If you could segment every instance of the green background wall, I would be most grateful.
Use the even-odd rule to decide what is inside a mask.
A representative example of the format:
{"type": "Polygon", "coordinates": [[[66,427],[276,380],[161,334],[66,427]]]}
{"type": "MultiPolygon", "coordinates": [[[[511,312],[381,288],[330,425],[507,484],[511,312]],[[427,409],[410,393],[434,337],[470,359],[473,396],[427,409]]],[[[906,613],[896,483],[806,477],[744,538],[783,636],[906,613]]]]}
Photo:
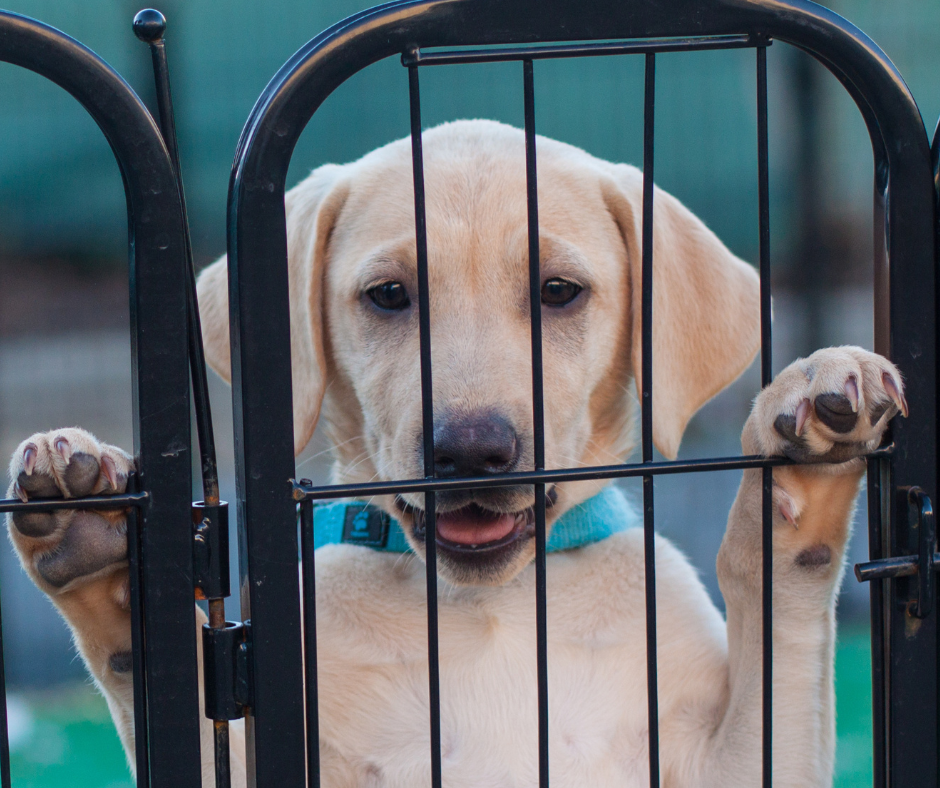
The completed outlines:
{"type": "MultiPolygon", "coordinates": [[[[326,26],[368,5],[360,0],[220,2],[166,0],[161,6],[170,21],[168,40],[185,178],[199,258],[202,262],[223,251],[225,198],[230,164],[243,121],[266,82],[295,50],[326,26]]],[[[22,258],[65,257],[88,261],[122,259],[124,238],[123,198],[117,168],[103,139],[80,108],[57,88],[8,65],[0,69],[0,254],[22,258]]],[[[754,52],[749,50],[660,56],[658,68],[657,181],[689,204],[739,253],[753,259],[756,252],[756,186],[754,52]]],[[[539,132],[576,144],[603,158],[637,163],[641,160],[642,58],[637,56],[537,63],[539,132]]],[[[395,58],[378,64],[354,77],[328,100],[308,129],[294,159],[292,183],[320,163],[349,161],[378,145],[407,133],[406,74],[395,58]]],[[[814,168],[823,209],[839,235],[869,239],[871,159],[865,128],[851,101],[836,81],[814,66],[820,121],[817,140],[822,165],[814,168]]],[[[909,81],[931,132],[940,108],[940,5],[933,0],[841,0],[831,5],[878,41],[909,81]]],[[[13,0],[7,8],[44,20],[83,41],[112,64],[146,99],[150,94],[149,58],[145,47],[132,36],[129,22],[140,5],[126,0],[13,0]]],[[[793,260],[799,221],[794,184],[800,162],[798,101],[794,76],[803,55],[780,43],[770,49],[773,214],[775,263],[785,268],[793,260]]],[[[490,117],[521,125],[521,69],[515,64],[439,68],[424,73],[425,124],[463,117],[490,117]]],[[[839,241],[856,256],[856,240],[839,241]]]]}

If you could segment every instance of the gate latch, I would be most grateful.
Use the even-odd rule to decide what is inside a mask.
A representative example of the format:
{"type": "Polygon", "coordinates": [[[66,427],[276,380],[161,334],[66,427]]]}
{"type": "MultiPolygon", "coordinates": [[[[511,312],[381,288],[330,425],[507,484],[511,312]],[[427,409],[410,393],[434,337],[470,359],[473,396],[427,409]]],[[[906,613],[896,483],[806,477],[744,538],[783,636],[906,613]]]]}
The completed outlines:
{"type": "Polygon", "coordinates": [[[250,622],[226,622],[225,627],[215,629],[205,624],[202,629],[205,690],[205,716],[216,721],[239,719],[245,715],[247,709],[253,705],[252,686],[250,671],[250,622]]]}
{"type": "Polygon", "coordinates": [[[918,535],[918,554],[888,558],[857,564],[854,569],[858,582],[864,582],[889,578],[916,577],[917,594],[912,613],[919,618],[925,618],[931,613],[934,601],[934,572],[940,571],[940,555],[937,551],[936,522],[931,500],[920,487],[900,488],[899,493],[906,496],[908,512],[913,508],[916,520],[914,527],[918,535]]]}

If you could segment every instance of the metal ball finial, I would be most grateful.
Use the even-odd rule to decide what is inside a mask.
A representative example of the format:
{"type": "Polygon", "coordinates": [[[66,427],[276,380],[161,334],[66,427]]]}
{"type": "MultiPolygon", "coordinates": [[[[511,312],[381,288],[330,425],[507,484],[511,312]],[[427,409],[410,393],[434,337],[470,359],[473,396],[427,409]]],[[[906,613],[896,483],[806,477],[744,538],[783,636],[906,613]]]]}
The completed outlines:
{"type": "Polygon", "coordinates": [[[146,43],[154,43],[160,40],[164,35],[166,28],[166,18],[161,12],[155,9],[144,9],[137,13],[133,21],[133,30],[138,39],[146,43]]]}

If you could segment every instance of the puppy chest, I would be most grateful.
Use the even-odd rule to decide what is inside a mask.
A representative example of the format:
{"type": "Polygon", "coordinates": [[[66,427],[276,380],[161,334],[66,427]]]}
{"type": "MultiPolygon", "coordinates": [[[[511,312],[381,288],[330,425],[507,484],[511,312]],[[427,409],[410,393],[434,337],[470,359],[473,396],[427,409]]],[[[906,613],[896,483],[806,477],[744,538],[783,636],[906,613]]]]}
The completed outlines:
{"type": "MultiPolygon", "coordinates": [[[[538,784],[538,714],[534,632],[504,631],[496,624],[490,633],[474,638],[442,626],[440,663],[442,752],[445,784],[455,786],[534,786],[538,784]]],[[[617,650],[598,651],[570,646],[550,649],[550,741],[554,785],[619,785],[642,784],[646,767],[646,709],[644,671],[629,669],[630,660],[618,659],[617,650]]],[[[369,774],[377,778],[376,786],[410,786],[428,783],[429,721],[427,660],[423,654],[416,659],[355,661],[321,653],[321,736],[345,758],[368,766],[369,774]]]]}

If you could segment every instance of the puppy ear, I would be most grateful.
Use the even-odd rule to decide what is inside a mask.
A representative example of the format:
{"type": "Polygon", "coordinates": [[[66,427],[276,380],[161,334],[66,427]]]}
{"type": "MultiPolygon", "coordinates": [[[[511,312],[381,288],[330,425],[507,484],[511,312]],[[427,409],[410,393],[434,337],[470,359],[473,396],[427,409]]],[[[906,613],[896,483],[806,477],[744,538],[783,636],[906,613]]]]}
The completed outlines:
{"type": "MultiPolygon", "coordinates": [[[[323,341],[323,296],[324,274],[330,238],[348,191],[341,177],[344,167],[325,164],[285,195],[285,203],[287,227],[294,435],[295,454],[299,453],[310,439],[316,426],[326,385],[326,366],[323,341]]],[[[204,270],[198,277],[197,290],[206,359],[209,365],[229,384],[231,379],[227,269],[227,258],[223,256],[204,270]]]]}
{"type": "MultiPolygon", "coordinates": [[[[753,268],[732,254],[711,231],[677,199],[657,188],[654,193],[653,298],[653,441],[661,453],[670,460],[676,457],[685,427],[692,416],[705,403],[733,381],[750,365],[760,347],[759,277],[753,268]]],[[[641,255],[642,223],[642,172],[628,165],[610,165],[612,180],[603,183],[604,197],[625,243],[629,267],[631,302],[627,315],[632,345],[631,358],[638,394],[641,390],[642,348],[642,264],[641,255]]]]}

